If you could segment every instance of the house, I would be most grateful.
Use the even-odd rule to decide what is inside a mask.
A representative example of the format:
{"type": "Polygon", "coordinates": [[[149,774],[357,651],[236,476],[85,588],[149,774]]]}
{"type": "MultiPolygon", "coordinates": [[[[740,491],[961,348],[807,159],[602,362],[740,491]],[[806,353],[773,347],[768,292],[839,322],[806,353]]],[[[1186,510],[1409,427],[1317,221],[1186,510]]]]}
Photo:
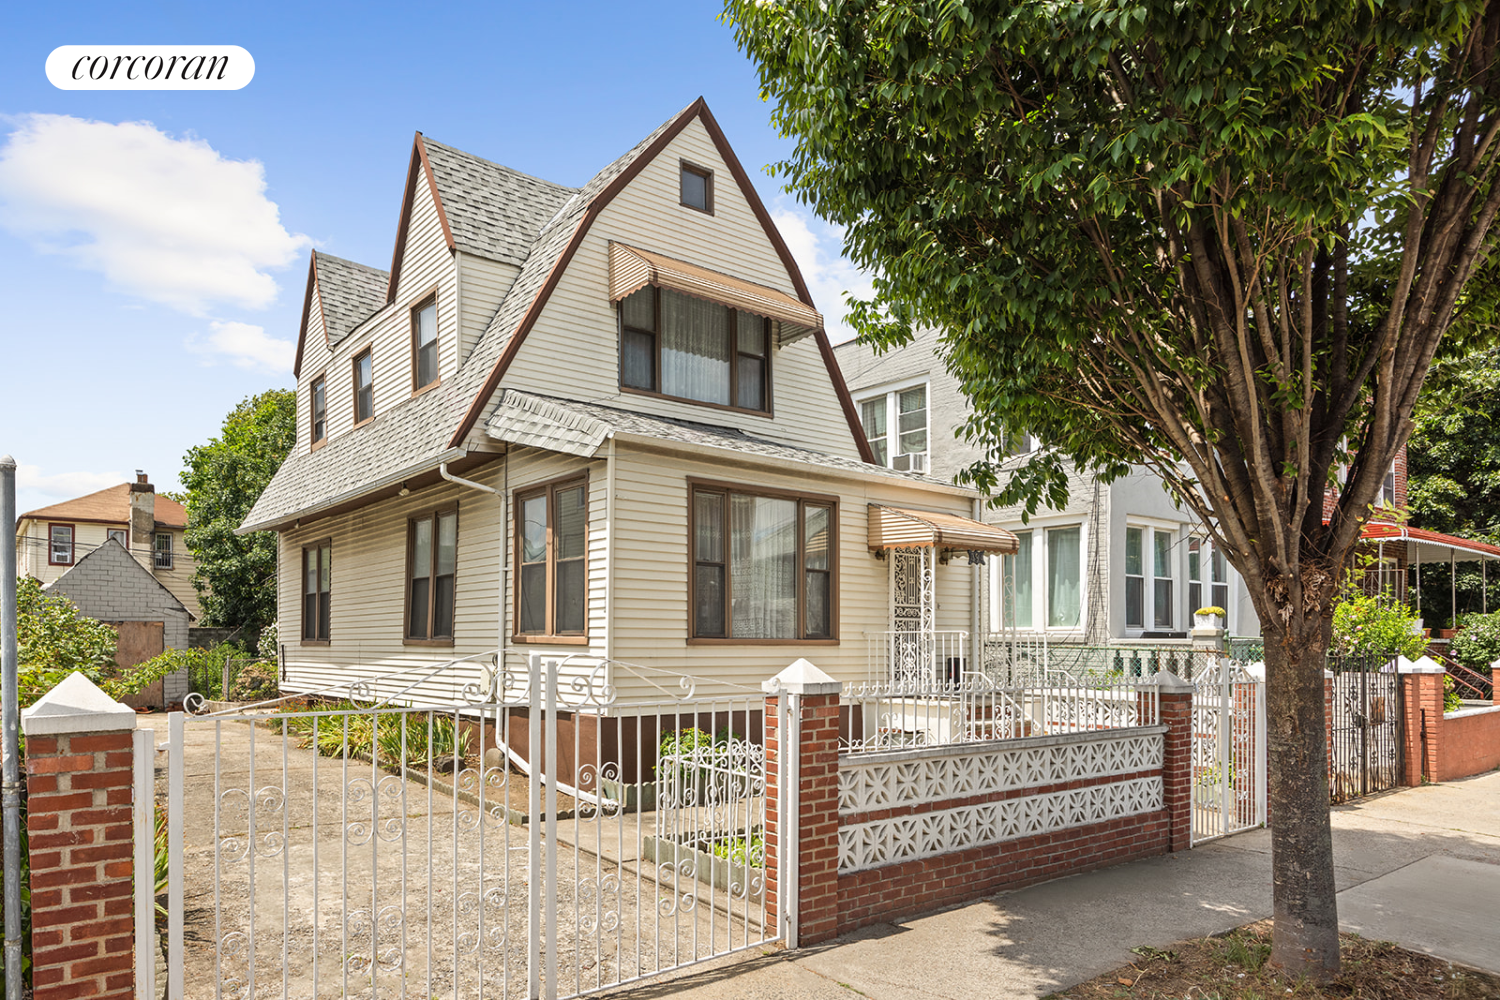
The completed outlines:
{"type": "MultiPolygon", "coordinates": [[[[187,649],[189,644],[190,611],[157,576],[148,570],[112,536],[85,554],[43,589],[68,598],[82,614],[113,626],[118,633],[116,665],[121,668],[132,667],[168,649],[187,649]]],[[[132,707],[163,708],[187,695],[189,678],[185,669],[154,682],[138,694],[125,699],[132,707]]]]}
{"type": "MultiPolygon", "coordinates": [[[[1043,509],[1023,523],[1021,507],[984,507],[981,518],[1016,535],[1018,551],[988,565],[983,572],[982,631],[990,637],[1018,633],[1054,647],[1102,650],[1188,646],[1196,608],[1213,605],[1226,608],[1228,633],[1238,636],[1258,636],[1258,622],[1242,581],[1189,513],[1176,505],[1158,477],[1142,469],[1110,484],[1076,470],[1070,477],[1069,501],[1061,510],[1043,509]]],[[[836,346],[835,352],[876,458],[893,468],[915,468],[946,482],[983,456],[979,447],[960,433],[970,413],[968,401],[939,355],[938,331],[920,332],[909,345],[881,354],[853,340],[836,346]]],[[[1043,444],[1018,429],[1007,464],[1019,463],[1043,444]]],[[[1110,651],[1110,666],[1123,661],[1110,651]]]]}
{"type": "Polygon", "coordinates": [[[119,543],[195,617],[200,615],[197,593],[192,583],[196,563],[183,541],[188,517],[182,504],[156,493],[146,474],[137,470],[136,482],[119,484],[91,494],[21,514],[16,525],[18,572],[47,584],[56,581],[89,554],[111,539],[119,543]]]}
{"type": "Polygon", "coordinates": [[[700,98],[578,188],[543,181],[416,134],[389,271],[315,252],[310,263],[296,361],[298,416],[296,445],[239,530],[278,532],[283,692],[315,692],[370,678],[374,690],[447,697],[496,655],[517,666],[534,650],[569,657],[563,671],[610,683],[619,706],[652,693],[649,671],[694,675],[700,695],[755,686],[801,656],[840,680],[863,680],[892,635],[971,629],[980,611],[968,551],[1014,551],[1014,536],[974,520],[975,491],[875,462],[800,271],[708,108],[700,98]]]}

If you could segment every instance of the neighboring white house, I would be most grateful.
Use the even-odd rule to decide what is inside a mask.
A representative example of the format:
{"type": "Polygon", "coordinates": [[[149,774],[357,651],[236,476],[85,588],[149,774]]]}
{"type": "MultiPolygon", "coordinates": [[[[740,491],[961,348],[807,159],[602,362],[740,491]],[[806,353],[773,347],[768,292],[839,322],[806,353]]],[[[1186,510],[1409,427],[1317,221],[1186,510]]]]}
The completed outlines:
{"type": "MultiPolygon", "coordinates": [[[[304,691],[499,650],[513,664],[535,649],[685,672],[716,682],[757,685],[800,656],[840,679],[864,679],[881,636],[972,629],[981,614],[968,550],[1015,551],[1014,536],[973,520],[975,491],[871,462],[860,421],[798,267],[706,106],[699,99],[577,189],[539,180],[416,135],[390,272],[314,253],[297,351],[298,442],[239,530],[279,532],[284,691],[304,691]]],[[[435,691],[478,672],[473,664],[442,670],[435,691]]]]}
{"type": "MultiPolygon", "coordinates": [[[[1057,643],[1096,646],[1137,643],[1187,643],[1195,609],[1213,604],[1227,609],[1230,635],[1258,636],[1259,624],[1241,581],[1188,512],[1176,505],[1159,478],[1142,469],[1108,485],[1089,475],[1072,474],[1067,505],[1059,510],[1043,508],[1023,524],[1020,507],[985,508],[982,519],[1010,530],[1018,539],[1018,552],[1002,558],[1003,578],[990,566],[985,573],[984,630],[995,634],[1010,628],[1057,643]]],[[[855,341],[841,344],[834,350],[877,455],[893,467],[925,469],[931,476],[948,481],[982,456],[979,448],[959,434],[970,413],[968,401],[938,355],[938,333],[928,330],[907,346],[880,355],[855,341]]],[[[1018,429],[1010,463],[1019,464],[1041,444],[1018,429]]]]}

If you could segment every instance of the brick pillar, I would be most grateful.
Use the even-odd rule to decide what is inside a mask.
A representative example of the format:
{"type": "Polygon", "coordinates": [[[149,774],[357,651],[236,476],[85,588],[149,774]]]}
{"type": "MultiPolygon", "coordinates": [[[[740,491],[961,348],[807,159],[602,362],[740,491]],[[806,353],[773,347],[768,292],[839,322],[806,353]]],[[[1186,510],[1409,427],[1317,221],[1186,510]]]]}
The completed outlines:
{"type": "Polygon", "coordinates": [[[1490,676],[1492,684],[1492,701],[1494,705],[1500,706],[1500,683],[1495,683],[1500,677],[1500,659],[1491,664],[1491,671],[1490,676]]]}
{"type": "MultiPolygon", "coordinates": [[[[779,775],[781,770],[780,713],[781,698],[769,693],[765,699],[763,714],[765,765],[765,823],[763,832],[765,875],[764,896],[768,912],[780,915],[780,854],[781,832],[779,798],[779,775]]],[[[766,683],[768,688],[775,681],[766,683]]]]}
{"type": "Polygon", "coordinates": [[[1398,667],[1401,677],[1404,743],[1404,785],[1419,785],[1424,777],[1431,781],[1440,781],[1444,692],[1444,675],[1442,667],[1424,657],[1414,663],[1402,661],[1398,667]]]}
{"type": "MultiPolygon", "coordinates": [[[[768,739],[770,719],[777,717],[781,699],[791,698],[797,732],[797,811],[795,832],[790,827],[788,804],[783,797],[777,797],[774,832],[768,801],[767,846],[771,855],[771,836],[776,836],[777,854],[793,835],[796,849],[795,900],[785,886],[779,864],[775,867],[776,899],[780,908],[795,907],[796,917],[788,944],[794,947],[822,942],[836,937],[838,924],[838,741],[840,684],[804,659],[799,659],[763,686],[777,697],[767,699],[768,739]]],[[[768,785],[773,771],[778,780],[790,765],[792,732],[783,733],[777,728],[775,752],[767,747],[768,785]]],[[[771,863],[768,856],[768,889],[772,878],[771,863]]]]}
{"type": "Polygon", "coordinates": [[[1160,672],[1153,679],[1159,702],[1159,721],[1168,727],[1164,737],[1163,776],[1163,804],[1169,815],[1170,828],[1168,850],[1174,852],[1190,849],[1192,845],[1192,786],[1194,778],[1192,757],[1193,737],[1192,703],[1195,686],[1169,672],[1160,672]]]}
{"type": "Polygon", "coordinates": [[[74,673],[22,714],[26,745],[29,841],[32,897],[33,974],[36,1000],[84,1000],[89,997],[126,1000],[135,994],[132,789],[132,743],[136,713],[111,699],[80,674],[74,673]]]}

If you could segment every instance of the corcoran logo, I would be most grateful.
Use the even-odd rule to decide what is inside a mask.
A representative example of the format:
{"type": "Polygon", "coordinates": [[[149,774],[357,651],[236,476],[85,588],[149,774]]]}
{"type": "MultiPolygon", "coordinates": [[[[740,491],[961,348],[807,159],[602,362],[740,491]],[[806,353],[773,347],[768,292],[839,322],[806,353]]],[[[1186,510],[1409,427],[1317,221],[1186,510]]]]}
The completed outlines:
{"type": "Polygon", "coordinates": [[[244,47],[232,45],[64,45],[53,50],[46,61],[46,74],[53,86],[66,90],[239,90],[253,79],[255,67],[253,58],[244,47]]]}

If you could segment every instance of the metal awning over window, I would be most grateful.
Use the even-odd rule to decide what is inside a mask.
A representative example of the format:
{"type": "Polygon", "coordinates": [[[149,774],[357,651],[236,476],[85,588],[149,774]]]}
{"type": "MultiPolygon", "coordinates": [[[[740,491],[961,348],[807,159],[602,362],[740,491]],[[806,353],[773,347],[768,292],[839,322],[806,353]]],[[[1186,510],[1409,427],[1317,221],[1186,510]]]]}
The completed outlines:
{"type": "Polygon", "coordinates": [[[873,551],[896,548],[927,547],[1009,554],[1017,552],[1019,545],[1017,537],[1010,531],[972,519],[952,514],[898,508],[875,504],[869,504],[868,546],[873,551]]]}
{"type": "Polygon", "coordinates": [[[662,287],[776,320],[783,324],[779,341],[785,344],[823,328],[823,319],[819,312],[785,292],[660,254],[611,241],[609,245],[610,299],[617,302],[649,284],[662,287]]]}

